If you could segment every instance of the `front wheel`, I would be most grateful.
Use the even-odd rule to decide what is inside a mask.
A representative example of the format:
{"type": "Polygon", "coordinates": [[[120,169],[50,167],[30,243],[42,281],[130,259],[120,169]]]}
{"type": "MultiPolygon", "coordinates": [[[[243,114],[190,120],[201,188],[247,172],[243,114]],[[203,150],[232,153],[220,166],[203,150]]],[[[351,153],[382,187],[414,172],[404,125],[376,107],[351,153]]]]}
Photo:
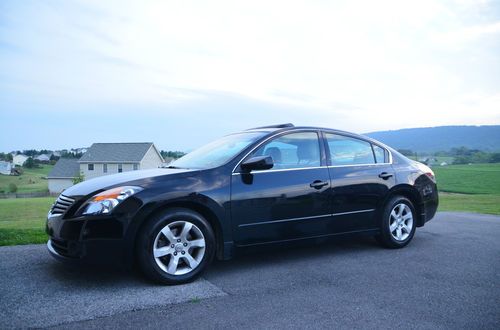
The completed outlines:
{"type": "Polygon", "coordinates": [[[137,249],[138,262],[144,274],[152,280],[166,284],[179,284],[193,281],[211,263],[215,253],[215,237],[210,225],[200,214],[186,209],[171,209],[156,216],[148,221],[139,234],[137,249]]]}
{"type": "Polygon", "coordinates": [[[388,201],[383,210],[381,222],[380,233],[377,237],[378,241],[383,245],[389,248],[401,248],[409,244],[415,234],[416,226],[416,216],[415,209],[411,201],[402,196],[395,196],[388,201]]]}

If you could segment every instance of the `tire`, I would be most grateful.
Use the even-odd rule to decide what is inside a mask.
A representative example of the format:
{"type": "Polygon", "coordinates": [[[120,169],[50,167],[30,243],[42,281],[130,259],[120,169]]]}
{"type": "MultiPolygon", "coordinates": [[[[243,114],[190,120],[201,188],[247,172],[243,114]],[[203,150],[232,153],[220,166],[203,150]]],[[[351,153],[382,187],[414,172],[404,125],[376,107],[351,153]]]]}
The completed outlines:
{"type": "Polygon", "coordinates": [[[209,223],[199,214],[191,210],[179,208],[172,208],[156,215],[149,219],[145,226],[140,230],[136,247],[136,255],[139,266],[144,275],[155,282],[172,285],[190,282],[197,278],[212,261],[214,257],[216,246],[214,233],[209,223]]]}
{"type": "Polygon", "coordinates": [[[410,200],[402,196],[393,196],[386,204],[383,210],[380,221],[380,234],[376,238],[382,245],[388,248],[402,248],[409,244],[415,234],[417,218],[414,206],[410,200]]]}

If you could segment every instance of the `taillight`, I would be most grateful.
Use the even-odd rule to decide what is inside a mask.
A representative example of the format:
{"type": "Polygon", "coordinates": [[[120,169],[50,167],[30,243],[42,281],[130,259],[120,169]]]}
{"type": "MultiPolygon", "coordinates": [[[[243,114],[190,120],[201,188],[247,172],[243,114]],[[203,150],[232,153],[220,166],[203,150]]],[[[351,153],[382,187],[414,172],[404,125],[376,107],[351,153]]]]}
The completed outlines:
{"type": "Polygon", "coordinates": [[[433,172],[427,172],[425,173],[433,182],[437,181],[435,179],[435,177],[433,172]]]}

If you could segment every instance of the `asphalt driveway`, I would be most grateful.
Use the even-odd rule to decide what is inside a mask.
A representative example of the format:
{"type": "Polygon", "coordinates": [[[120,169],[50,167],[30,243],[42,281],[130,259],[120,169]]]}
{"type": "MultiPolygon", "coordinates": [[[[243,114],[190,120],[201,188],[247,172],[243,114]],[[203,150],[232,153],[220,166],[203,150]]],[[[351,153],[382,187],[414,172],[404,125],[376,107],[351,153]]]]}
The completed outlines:
{"type": "Polygon", "coordinates": [[[358,238],[319,245],[277,250],[270,248],[241,256],[229,262],[216,262],[201,280],[183,286],[163,287],[150,284],[135,274],[109,270],[68,268],[51,259],[45,250],[45,246],[37,245],[0,248],[0,328],[56,326],[63,328],[251,328],[396,328],[500,328],[500,217],[458,213],[439,213],[436,218],[418,231],[412,243],[403,250],[389,250],[381,248],[370,238],[358,238]]]}

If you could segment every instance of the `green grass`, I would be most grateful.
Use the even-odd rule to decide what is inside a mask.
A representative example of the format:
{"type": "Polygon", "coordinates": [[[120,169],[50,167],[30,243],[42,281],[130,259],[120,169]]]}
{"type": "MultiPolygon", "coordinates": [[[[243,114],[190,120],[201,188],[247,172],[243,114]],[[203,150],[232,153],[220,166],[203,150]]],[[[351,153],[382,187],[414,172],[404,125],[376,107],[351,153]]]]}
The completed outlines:
{"type": "Polygon", "coordinates": [[[54,197],[45,197],[41,198],[29,198],[7,199],[0,199],[0,246],[11,245],[39,243],[43,243],[47,241],[47,236],[45,233],[45,224],[46,216],[50,207],[54,201],[54,197]]]}
{"type": "Polygon", "coordinates": [[[494,214],[500,215],[500,164],[481,164],[440,166],[432,167],[435,173],[440,194],[440,200],[439,211],[460,211],[481,213],[494,214]]]}
{"type": "Polygon", "coordinates": [[[483,164],[461,165],[437,166],[432,168],[435,173],[439,190],[445,192],[468,194],[488,194],[500,195],[500,163],[494,164],[483,164]]]}
{"type": "Polygon", "coordinates": [[[35,168],[31,169],[23,168],[24,173],[19,176],[14,176],[0,175],[0,191],[9,192],[9,183],[14,183],[18,188],[17,193],[34,192],[48,192],[48,182],[46,177],[50,171],[53,167],[53,165],[40,165],[40,168],[35,168]]]}
{"type": "Polygon", "coordinates": [[[500,215],[500,195],[491,195],[469,194],[439,193],[439,211],[457,211],[490,214],[500,215]]]}

